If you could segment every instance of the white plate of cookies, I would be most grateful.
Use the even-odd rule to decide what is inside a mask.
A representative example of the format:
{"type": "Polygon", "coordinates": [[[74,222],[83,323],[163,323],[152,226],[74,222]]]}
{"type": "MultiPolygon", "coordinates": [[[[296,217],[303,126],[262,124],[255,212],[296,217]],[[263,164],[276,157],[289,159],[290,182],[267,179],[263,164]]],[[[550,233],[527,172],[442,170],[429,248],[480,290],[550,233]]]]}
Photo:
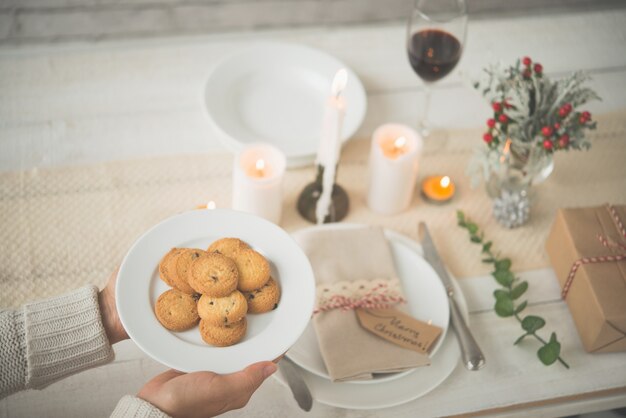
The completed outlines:
{"type": "Polygon", "coordinates": [[[206,370],[221,373],[236,372],[255,362],[275,359],[288,350],[305,330],[313,310],[315,287],[312,269],[306,256],[290,235],[274,224],[256,216],[232,210],[217,209],[189,211],[169,218],[156,225],[137,240],[123,260],[118,276],[116,290],[117,307],[121,322],[133,341],[152,358],[174,369],[186,372],[206,370]]]}

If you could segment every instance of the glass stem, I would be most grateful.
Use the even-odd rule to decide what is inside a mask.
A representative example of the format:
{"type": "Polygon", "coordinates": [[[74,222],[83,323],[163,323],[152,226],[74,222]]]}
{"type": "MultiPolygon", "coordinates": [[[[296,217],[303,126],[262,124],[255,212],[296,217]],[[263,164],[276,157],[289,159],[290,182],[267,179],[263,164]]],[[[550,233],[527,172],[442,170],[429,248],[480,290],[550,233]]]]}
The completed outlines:
{"type": "Polygon", "coordinates": [[[422,137],[426,137],[430,135],[430,125],[428,121],[428,115],[430,104],[430,99],[431,91],[429,83],[424,83],[424,92],[423,105],[421,111],[420,118],[418,124],[418,131],[422,137]]]}

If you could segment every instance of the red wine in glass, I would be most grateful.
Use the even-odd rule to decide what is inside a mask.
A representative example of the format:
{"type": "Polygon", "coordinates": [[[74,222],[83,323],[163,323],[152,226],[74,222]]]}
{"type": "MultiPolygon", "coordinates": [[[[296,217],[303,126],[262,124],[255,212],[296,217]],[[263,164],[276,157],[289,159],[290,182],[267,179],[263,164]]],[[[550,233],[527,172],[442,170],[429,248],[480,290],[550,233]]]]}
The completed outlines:
{"type": "Polygon", "coordinates": [[[429,136],[431,129],[428,120],[428,112],[430,100],[430,86],[450,74],[460,60],[462,54],[465,41],[467,25],[466,0],[416,0],[407,27],[406,46],[411,67],[418,76],[424,83],[421,94],[423,98],[423,104],[420,109],[420,115],[418,121],[418,132],[425,138],[429,136]]]}
{"type": "Polygon", "coordinates": [[[409,41],[408,50],[409,60],[412,67],[416,74],[426,82],[434,82],[444,77],[452,71],[458,62],[461,56],[462,50],[461,42],[453,35],[445,31],[437,29],[425,29],[414,33],[409,41]]]}

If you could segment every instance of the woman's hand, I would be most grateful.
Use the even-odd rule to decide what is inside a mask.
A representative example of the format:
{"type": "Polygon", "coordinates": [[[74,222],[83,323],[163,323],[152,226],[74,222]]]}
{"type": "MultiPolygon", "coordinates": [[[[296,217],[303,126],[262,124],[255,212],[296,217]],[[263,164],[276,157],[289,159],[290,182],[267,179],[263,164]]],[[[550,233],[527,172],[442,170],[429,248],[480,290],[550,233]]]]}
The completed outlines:
{"type": "Polygon", "coordinates": [[[230,374],[221,375],[210,372],[198,372],[186,374],[174,370],[170,370],[157,376],[147,383],[140,391],[137,396],[149,402],[171,416],[177,418],[182,417],[189,418],[212,417],[234,409],[238,409],[244,407],[252,395],[258,388],[264,380],[276,371],[276,365],[271,362],[262,362],[251,365],[242,371],[230,374]]]}
{"type": "Polygon", "coordinates": [[[118,270],[117,268],[110,276],[106,285],[99,293],[99,303],[102,320],[109,342],[112,345],[118,342],[129,338],[119,319],[116,306],[115,297],[115,286],[117,278],[118,270]]]}

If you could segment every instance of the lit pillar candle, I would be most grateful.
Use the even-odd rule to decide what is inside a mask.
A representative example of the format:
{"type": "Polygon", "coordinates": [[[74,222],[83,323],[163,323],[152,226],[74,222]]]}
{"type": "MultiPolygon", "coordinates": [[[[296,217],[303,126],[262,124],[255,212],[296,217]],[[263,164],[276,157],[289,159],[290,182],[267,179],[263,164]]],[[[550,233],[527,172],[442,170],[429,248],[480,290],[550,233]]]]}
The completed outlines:
{"type": "Polygon", "coordinates": [[[341,69],[336,73],[331,86],[331,94],[326,101],[319,146],[316,160],[316,164],[324,167],[322,192],[316,206],[316,216],[318,223],[322,223],[328,213],[331,202],[332,194],[332,190],[334,186],[336,167],[339,158],[341,146],[341,131],[346,108],[346,104],[344,99],[341,95],[347,84],[347,70],[341,69]]]}
{"type": "Polygon", "coordinates": [[[419,158],[423,144],[422,140],[416,131],[407,126],[398,124],[388,124],[380,126],[373,134],[369,160],[369,186],[367,199],[368,205],[373,211],[383,214],[395,214],[407,209],[412,199],[417,177],[419,158]]]}
{"type": "Polygon", "coordinates": [[[286,166],[286,159],[284,154],[275,147],[265,144],[250,144],[242,149],[235,157],[233,171],[233,196],[232,205],[233,209],[252,213],[279,224],[282,213],[282,182],[286,166]]]}

